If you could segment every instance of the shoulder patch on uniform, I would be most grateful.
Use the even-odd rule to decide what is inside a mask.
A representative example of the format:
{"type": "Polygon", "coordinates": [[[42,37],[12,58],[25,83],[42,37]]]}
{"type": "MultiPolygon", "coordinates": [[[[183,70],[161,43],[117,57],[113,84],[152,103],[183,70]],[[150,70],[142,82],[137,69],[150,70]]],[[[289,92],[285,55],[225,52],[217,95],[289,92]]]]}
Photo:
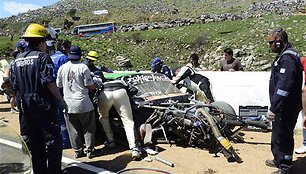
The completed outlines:
{"type": "Polygon", "coordinates": [[[285,68],[281,68],[280,71],[280,73],[285,73],[286,69],[285,68]]]}

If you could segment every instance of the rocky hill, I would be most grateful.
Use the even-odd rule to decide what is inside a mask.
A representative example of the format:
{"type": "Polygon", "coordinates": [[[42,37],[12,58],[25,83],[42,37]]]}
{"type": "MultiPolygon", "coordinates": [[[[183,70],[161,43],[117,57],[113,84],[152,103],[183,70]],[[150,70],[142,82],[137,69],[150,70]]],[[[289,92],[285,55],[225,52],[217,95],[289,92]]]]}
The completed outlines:
{"type": "Polygon", "coordinates": [[[306,50],[302,45],[306,34],[301,30],[292,26],[293,25],[304,28],[300,23],[304,23],[304,17],[297,17],[293,16],[296,12],[304,10],[306,4],[305,0],[269,1],[261,1],[245,0],[241,1],[237,0],[220,1],[204,0],[152,0],[148,1],[132,0],[61,0],[55,4],[39,9],[0,20],[0,31],[11,30],[18,36],[29,22],[36,21],[49,20],[53,27],[66,28],[65,32],[70,32],[75,25],[110,21],[116,22],[117,33],[89,38],[79,38],[61,35],[72,40],[74,44],[81,45],[85,52],[94,49],[99,51],[103,56],[101,63],[107,64],[115,69],[120,68],[120,60],[125,60],[133,65],[132,69],[148,69],[151,58],[159,55],[170,65],[186,63],[190,54],[196,52],[200,55],[202,63],[211,70],[216,70],[218,66],[218,61],[222,56],[222,50],[226,47],[234,48],[236,57],[240,59],[247,70],[268,70],[273,56],[268,52],[265,42],[266,32],[274,27],[282,27],[288,30],[297,46],[301,51],[306,50]],[[110,13],[104,15],[94,15],[95,10],[106,10],[110,13]]]}

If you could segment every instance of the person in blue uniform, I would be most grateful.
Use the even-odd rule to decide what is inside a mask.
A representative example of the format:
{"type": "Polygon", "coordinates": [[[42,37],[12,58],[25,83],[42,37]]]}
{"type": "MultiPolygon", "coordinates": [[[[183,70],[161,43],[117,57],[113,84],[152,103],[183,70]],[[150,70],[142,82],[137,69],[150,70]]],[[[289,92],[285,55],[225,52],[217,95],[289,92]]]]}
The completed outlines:
{"type": "Polygon", "coordinates": [[[57,43],[57,52],[56,50],[55,54],[51,55],[51,58],[54,64],[53,75],[56,80],[58,70],[60,66],[67,62],[68,62],[68,53],[70,52],[71,42],[68,40],[58,40],[57,43]]]}
{"type": "Polygon", "coordinates": [[[56,85],[53,75],[53,64],[49,55],[45,52],[47,48],[46,43],[46,36],[48,33],[45,27],[34,23],[28,26],[23,36],[23,37],[28,43],[28,50],[22,53],[18,54],[13,66],[11,80],[12,78],[13,89],[16,90],[20,98],[21,107],[20,111],[24,118],[26,123],[26,127],[29,139],[29,144],[31,151],[33,170],[34,174],[55,174],[62,173],[61,168],[62,146],[59,121],[56,115],[55,104],[56,102],[60,103],[62,107],[66,109],[67,105],[60,94],[59,90],[56,85]]]}
{"type": "MultiPolygon", "coordinates": [[[[52,60],[54,65],[53,72],[53,76],[55,80],[57,78],[57,74],[60,67],[61,66],[67,62],[68,62],[68,54],[70,51],[71,46],[71,42],[68,40],[57,40],[57,51],[51,57],[52,60]]],[[[66,149],[71,147],[69,136],[66,125],[64,115],[63,110],[58,103],[56,103],[57,115],[60,121],[61,129],[61,135],[63,144],[63,148],[66,149]]],[[[61,94],[63,95],[62,89],[60,89],[61,94]]]]}
{"type": "Polygon", "coordinates": [[[164,64],[164,63],[160,58],[156,57],[152,60],[151,67],[151,72],[156,73],[161,73],[166,75],[170,80],[172,79],[172,75],[171,71],[168,66],[164,64]]]}
{"type": "Polygon", "coordinates": [[[301,97],[303,77],[302,72],[303,70],[300,58],[297,52],[288,41],[288,34],[282,29],[275,29],[267,36],[270,48],[273,52],[277,54],[273,62],[272,67],[269,86],[270,107],[267,116],[272,122],[272,128],[271,149],[274,159],[272,160],[266,160],[265,165],[278,168],[279,169],[272,174],[286,174],[291,173],[292,167],[292,159],[294,144],[293,131],[297,121],[298,115],[302,108],[302,101],[301,97]]]}

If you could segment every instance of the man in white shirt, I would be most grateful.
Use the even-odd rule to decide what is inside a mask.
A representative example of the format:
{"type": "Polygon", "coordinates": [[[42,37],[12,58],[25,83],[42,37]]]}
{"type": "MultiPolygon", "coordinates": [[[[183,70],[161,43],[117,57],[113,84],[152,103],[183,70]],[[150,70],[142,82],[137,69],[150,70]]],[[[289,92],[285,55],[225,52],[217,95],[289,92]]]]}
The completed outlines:
{"type": "Polygon", "coordinates": [[[58,75],[56,81],[58,87],[63,88],[64,99],[68,106],[68,109],[66,117],[66,121],[69,135],[72,147],[74,149],[76,158],[84,157],[85,155],[83,148],[83,134],[87,150],[87,157],[92,158],[101,154],[101,151],[94,149],[95,141],[95,135],[96,129],[94,108],[88,94],[88,89],[94,89],[98,86],[94,83],[90,73],[90,71],[86,65],[80,62],[81,56],[82,56],[81,49],[77,46],[72,46],[68,55],[68,59],[69,61],[61,66],[58,71],[58,75]]]}

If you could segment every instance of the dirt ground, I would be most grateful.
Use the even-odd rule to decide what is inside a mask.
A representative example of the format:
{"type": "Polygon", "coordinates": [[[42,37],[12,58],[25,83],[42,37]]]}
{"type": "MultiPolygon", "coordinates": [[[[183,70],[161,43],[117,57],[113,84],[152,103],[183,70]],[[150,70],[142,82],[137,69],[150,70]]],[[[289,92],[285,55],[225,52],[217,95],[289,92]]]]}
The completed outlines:
{"type": "MultiPolygon", "coordinates": [[[[273,157],[270,151],[270,140],[271,134],[270,132],[246,131],[242,131],[244,134],[245,143],[231,143],[243,160],[243,163],[228,163],[222,153],[217,156],[214,154],[210,154],[205,150],[188,147],[188,148],[179,147],[175,145],[170,146],[169,144],[158,144],[157,149],[159,152],[158,157],[174,163],[174,168],[157,161],[152,156],[153,162],[148,162],[144,160],[140,161],[132,161],[130,151],[124,147],[120,146],[112,150],[104,150],[104,155],[90,160],[86,158],[78,159],[80,161],[115,172],[129,168],[151,168],[163,170],[175,174],[256,174],[268,174],[276,170],[270,167],[265,166],[264,161],[273,157]]],[[[18,132],[18,114],[10,114],[9,103],[6,103],[4,97],[0,95],[0,117],[4,117],[8,120],[8,124],[15,128],[18,132]]],[[[294,154],[294,174],[305,174],[306,159],[305,155],[298,155],[294,154]]],[[[295,130],[295,147],[301,146],[302,138],[301,130],[295,130]]],[[[65,149],[63,155],[66,157],[73,159],[74,154],[71,149],[65,149]]],[[[99,146],[96,148],[103,148],[103,146],[99,146]]],[[[152,173],[147,171],[145,173],[152,173]]]]}

